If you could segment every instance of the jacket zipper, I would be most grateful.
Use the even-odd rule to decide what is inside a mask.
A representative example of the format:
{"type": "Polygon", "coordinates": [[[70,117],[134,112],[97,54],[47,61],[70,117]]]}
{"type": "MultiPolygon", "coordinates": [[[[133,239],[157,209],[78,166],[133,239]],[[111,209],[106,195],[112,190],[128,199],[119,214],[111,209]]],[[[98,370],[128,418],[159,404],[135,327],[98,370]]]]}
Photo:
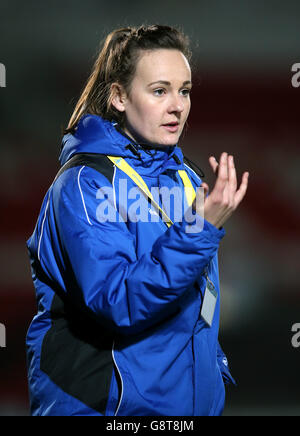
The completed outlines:
{"type": "Polygon", "coordinates": [[[113,342],[112,351],[112,356],[114,364],[117,370],[118,374],[120,378],[121,384],[121,392],[119,401],[117,407],[116,411],[114,414],[114,416],[117,416],[119,410],[123,397],[123,393],[124,389],[123,380],[121,374],[121,373],[117,364],[116,361],[114,353],[114,349],[115,341],[113,342]]]}

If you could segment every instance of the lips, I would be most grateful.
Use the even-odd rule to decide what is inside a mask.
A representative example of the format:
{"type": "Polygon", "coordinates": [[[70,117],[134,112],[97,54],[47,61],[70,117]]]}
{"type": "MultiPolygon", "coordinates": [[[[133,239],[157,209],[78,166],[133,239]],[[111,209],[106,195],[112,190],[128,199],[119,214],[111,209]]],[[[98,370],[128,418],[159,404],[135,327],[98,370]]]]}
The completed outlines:
{"type": "Polygon", "coordinates": [[[163,124],[163,126],[177,126],[180,124],[176,121],[174,121],[172,122],[163,124]]]}
{"type": "Polygon", "coordinates": [[[177,131],[179,126],[179,123],[177,122],[171,122],[169,123],[163,124],[162,126],[170,132],[173,133],[177,131]]]}

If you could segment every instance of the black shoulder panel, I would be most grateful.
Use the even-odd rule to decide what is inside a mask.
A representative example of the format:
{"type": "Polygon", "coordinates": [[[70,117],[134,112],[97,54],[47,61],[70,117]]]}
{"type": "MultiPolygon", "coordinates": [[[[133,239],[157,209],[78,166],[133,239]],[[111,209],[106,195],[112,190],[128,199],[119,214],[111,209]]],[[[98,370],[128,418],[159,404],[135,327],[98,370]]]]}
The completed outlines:
{"type": "Polygon", "coordinates": [[[81,153],[75,155],[61,168],[56,176],[55,180],[64,172],[68,169],[73,167],[80,166],[84,166],[82,165],[88,166],[96,170],[103,175],[108,179],[110,183],[112,183],[114,168],[113,164],[107,156],[99,154],[93,153],[81,153]]]}

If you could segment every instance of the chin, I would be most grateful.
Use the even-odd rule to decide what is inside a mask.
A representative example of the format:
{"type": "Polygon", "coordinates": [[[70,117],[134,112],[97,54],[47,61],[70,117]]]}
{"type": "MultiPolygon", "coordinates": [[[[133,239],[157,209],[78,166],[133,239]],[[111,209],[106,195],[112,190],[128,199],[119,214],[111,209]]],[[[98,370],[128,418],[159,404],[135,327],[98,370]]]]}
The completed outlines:
{"type": "Polygon", "coordinates": [[[162,139],[161,140],[160,144],[163,146],[174,146],[178,143],[179,139],[179,138],[177,135],[170,138],[166,138],[162,139]]]}

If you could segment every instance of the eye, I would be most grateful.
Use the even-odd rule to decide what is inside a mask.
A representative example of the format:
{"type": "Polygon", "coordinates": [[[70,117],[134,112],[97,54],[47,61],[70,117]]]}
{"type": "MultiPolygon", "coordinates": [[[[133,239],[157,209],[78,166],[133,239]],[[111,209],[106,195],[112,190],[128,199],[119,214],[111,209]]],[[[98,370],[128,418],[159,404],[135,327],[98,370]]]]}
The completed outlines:
{"type": "Polygon", "coordinates": [[[161,88],[157,88],[159,89],[156,89],[152,92],[154,92],[154,95],[158,96],[162,96],[165,92],[165,89],[161,88]]]}
{"type": "Polygon", "coordinates": [[[186,97],[190,95],[191,91],[191,89],[187,88],[182,90],[181,91],[182,95],[186,97]]]}

